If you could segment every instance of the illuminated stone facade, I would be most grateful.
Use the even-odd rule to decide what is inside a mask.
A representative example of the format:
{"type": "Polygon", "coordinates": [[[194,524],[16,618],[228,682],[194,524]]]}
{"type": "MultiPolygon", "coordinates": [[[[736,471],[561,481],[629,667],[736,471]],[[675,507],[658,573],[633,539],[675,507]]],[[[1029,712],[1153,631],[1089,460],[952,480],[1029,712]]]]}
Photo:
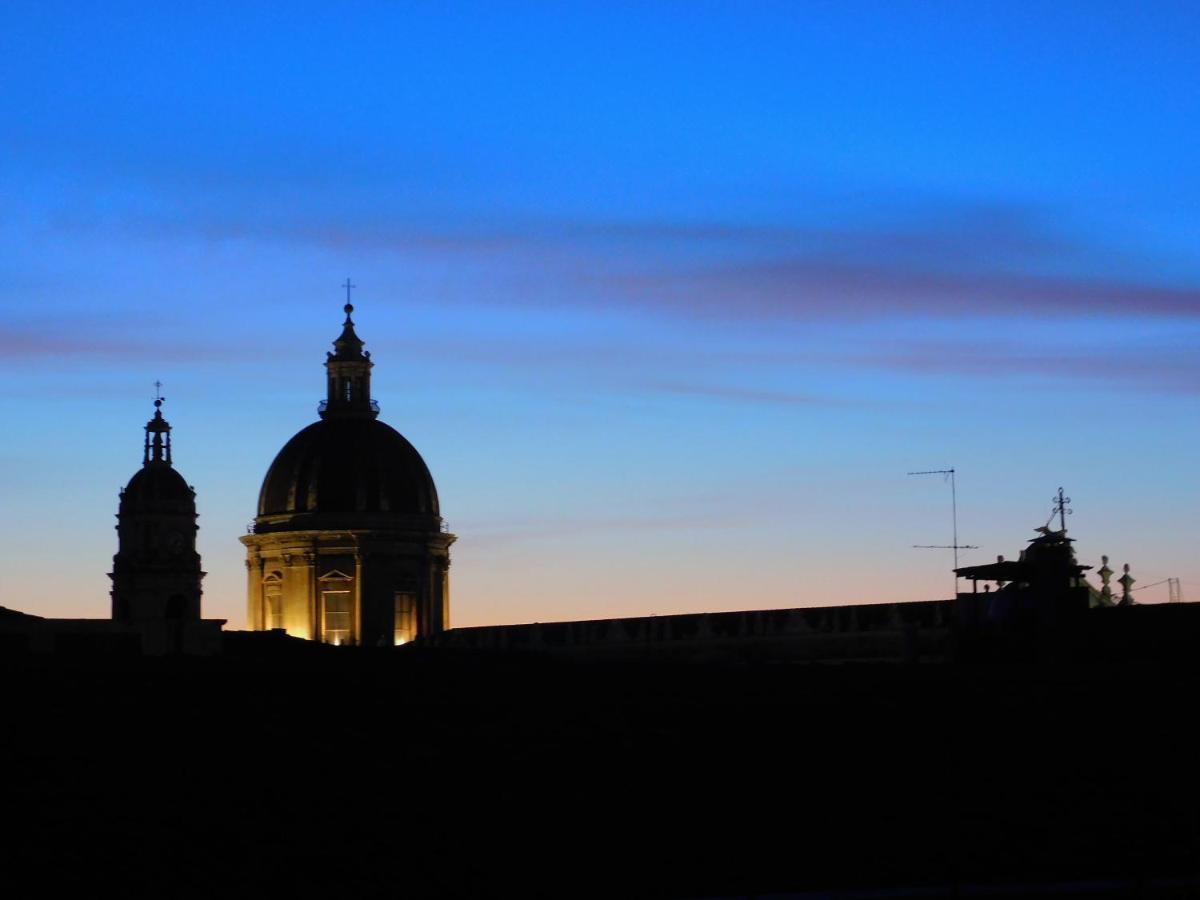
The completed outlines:
{"type": "Polygon", "coordinates": [[[320,420],[300,431],[280,451],[264,479],[252,532],[240,538],[247,548],[248,590],[247,622],[251,630],[283,629],[292,636],[331,643],[382,646],[402,643],[439,633],[449,627],[449,548],[456,537],[445,531],[434,482],[421,456],[402,435],[378,420],[378,406],[370,397],[371,358],[355,333],[349,303],[342,331],[326,361],[327,399],[319,405],[320,420]]]}

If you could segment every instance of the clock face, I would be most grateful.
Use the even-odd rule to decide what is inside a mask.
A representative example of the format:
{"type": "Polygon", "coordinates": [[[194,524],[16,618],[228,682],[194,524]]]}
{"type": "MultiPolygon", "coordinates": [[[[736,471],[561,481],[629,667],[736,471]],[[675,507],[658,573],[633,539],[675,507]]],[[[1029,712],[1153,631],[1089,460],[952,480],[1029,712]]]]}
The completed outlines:
{"type": "Polygon", "coordinates": [[[170,531],[166,537],[166,545],[168,553],[173,556],[178,555],[184,550],[184,539],[182,534],[177,531],[170,531]]]}

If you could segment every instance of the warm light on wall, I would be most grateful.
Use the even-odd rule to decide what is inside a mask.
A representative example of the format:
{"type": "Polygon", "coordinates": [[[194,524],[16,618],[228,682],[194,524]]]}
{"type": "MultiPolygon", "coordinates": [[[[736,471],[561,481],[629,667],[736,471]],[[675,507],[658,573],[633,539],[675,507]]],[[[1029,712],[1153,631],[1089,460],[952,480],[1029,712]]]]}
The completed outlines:
{"type": "Polygon", "coordinates": [[[416,624],[415,616],[417,599],[416,594],[409,591],[396,591],[393,598],[394,608],[394,646],[399,646],[405,644],[415,636],[416,624]]]}

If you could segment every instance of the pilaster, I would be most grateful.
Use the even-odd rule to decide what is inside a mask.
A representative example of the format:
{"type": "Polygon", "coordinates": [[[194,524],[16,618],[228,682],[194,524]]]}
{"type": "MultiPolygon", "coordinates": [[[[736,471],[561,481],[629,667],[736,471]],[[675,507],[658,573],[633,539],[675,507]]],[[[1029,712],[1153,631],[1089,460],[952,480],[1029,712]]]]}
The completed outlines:
{"type": "Polygon", "coordinates": [[[264,630],[266,626],[263,608],[262,571],[262,559],[255,550],[251,549],[246,560],[247,578],[247,629],[254,631],[264,630]]]}

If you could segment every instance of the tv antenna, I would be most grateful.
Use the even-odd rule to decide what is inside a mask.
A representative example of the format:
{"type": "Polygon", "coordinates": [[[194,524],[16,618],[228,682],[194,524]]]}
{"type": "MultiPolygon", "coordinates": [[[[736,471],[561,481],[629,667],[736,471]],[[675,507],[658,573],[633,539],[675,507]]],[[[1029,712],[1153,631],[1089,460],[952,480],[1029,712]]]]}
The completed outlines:
{"type": "MultiPolygon", "coordinates": [[[[954,554],[954,570],[959,568],[958,550],[978,549],[978,545],[961,545],[958,540],[957,523],[956,476],[956,469],[952,467],[947,469],[935,470],[911,471],[906,474],[911,476],[940,475],[950,483],[952,502],[952,543],[948,545],[912,545],[918,549],[952,549],[954,554]]],[[[958,594],[958,576],[956,570],[954,578],[954,594],[958,594]]]]}

